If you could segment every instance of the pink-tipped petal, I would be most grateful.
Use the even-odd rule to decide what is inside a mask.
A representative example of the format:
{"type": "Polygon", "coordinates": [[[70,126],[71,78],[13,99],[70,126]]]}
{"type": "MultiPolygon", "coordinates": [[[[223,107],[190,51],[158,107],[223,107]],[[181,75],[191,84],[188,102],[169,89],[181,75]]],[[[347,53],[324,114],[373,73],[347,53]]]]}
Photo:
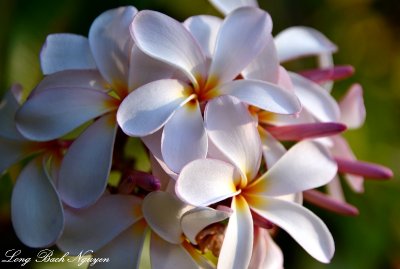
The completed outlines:
{"type": "Polygon", "coordinates": [[[98,262],[93,266],[97,269],[122,268],[130,268],[135,269],[139,268],[141,255],[146,234],[147,224],[143,221],[139,221],[127,229],[116,237],[110,242],[102,248],[97,251],[93,254],[93,259],[100,258],[109,258],[109,262],[98,262]]]}
{"type": "Polygon", "coordinates": [[[60,170],[58,185],[59,192],[64,202],[73,207],[78,208],[86,207],[92,204],[98,200],[105,190],[111,167],[112,157],[116,132],[115,114],[114,113],[103,116],[86,129],[74,142],[68,150],[63,160],[60,170]]]}
{"type": "Polygon", "coordinates": [[[179,69],[186,74],[189,79],[196,85],[198,76],[205,77],[205,57],[199,45],[190,33],[181,23],[166,15],[155,11],[145,10],[138,13],[134,19],[130,29],[132,35],[138,47],[145,53],[152,57],[169,64],[179,69]]]}
{"type": "Polygon", "coordinates": [[[217,148],[236,166],[240,169],[243,175],[247,176],[249,180],[253,178],[258,171],[261,158],[261,143],[255,123],[245,106],[236,98],[229,96],[221,96],[208,102],[205,112],[205,119],[206,129],[209,137],[217,148]]]}
{"type": "Polygon", "coordinates": [[[348,127],[353,129],[361,127],[364,123],[366,116],[366,110],[364,104],[363,95],[363,91],[361,85],[357,84],[353,84],[350,88],[346,94],[342,99],[339,104],[341,112],[341,119],[340,117],[341,122],[345,123],[348,127]]]}
{"type": "Polygon", "coordinates": [[[266,44],[272,28],[272,21],[268,13],[259,9],[251,7],[244,7],[235,10],[227,16],[220,28],[209,72],[208,83],[211,86],[233,80],[245,67],[253,61],[264,48],[266,44]]]}
{"type": "Polygon", "coordinates": [[[393,173],[392,170],[384,166],[377,164],[367,162],[351,160],[336,157],[335,159],[338,165],[339,172],[352,174],[374,179],[389,179],[393,177],[393,173]]]}
{"type": "Polygon", "coordinates": [[[183,168],[176,183],[176,192],[180,199],[190,204],[198,206],[206,206],[233,196],[237,192],[234,183],[234,176],[235,172],[233,166],[227,163],[218,160],[208,159],[199,159],[201,160],[196,160],[190,163],[183,168]]]}
{"type": "Polygon", "coordinates": [[[258,4],[256,0],[209,0],[210,3],[223,14],[226,15],[238,8],[243,7],[249,6],[252,7],[258,7],[258,4]]]}
{"type": "Polygon", "coordinates": [[[80,88],[71,88],[61,87],[59,88],[50,88],[31,98],[26,101],[17,113],[16,118],[18,130],[29,139],[37,141],[44,141],[58,138],[64,135],[88,121],[103,114],[115,109],[114,102],[114,98],[103,92],[94,89],[80,88]]]}
{"type": "Polygon", "coordinates": [[[299,141],[305,139],[315,138],[329,136],[333,135],[338,134],[346,130],[346,126],[340,123],[330,122],[325,122],[321,123],[317,123],[303,124],[283,126],[271,126],[265,127],[273,136],[281,141],[299,141]]]}
{"type": "Polygon", "coordinates": [[[256,195],[277,196],[296,193],[321,186],[326,184],[333,179],[337,171],[337,165],[330,155],[326,148],[315,142],[309,141],[301,141],[288,150],[288,152],[284,155],[263,175],[246,188],[246,193],[250,193],[256,195]]]}
{"type": "Polygon", "coordinates": [[[65,252],[70,252],[71,255],[77,255],[83,250],[91,250],[96,251],[103,247],[112,240],[133,224],[142,218],[141,209],[141,200],[135,196],[119,195],[105,195],[95,204],[90,207],[82,209],[75,209],[67,207],[65,210],[65,227],[62,236],[57,242],[58,247],[65,252]]]}
{"type": "Polygon", "coordinates": [[[218,33],[223,20],[217,17],[208,15],[200,15],[196,16],[193,16],[185,20],[183,24],[190,31],[193,36],[197,41],[201,47],[206,57],[211,59],[213,54],[217,38],[218,33]]]}
{"type": "Polygon", "coordinates": [[[265,218],[266,218],[284,230],[297,242],[313,257],[319,261],[325,263],[329,263],[334,253],[335,249],[333,238],[323,221],[310,211],[304,207],[295,203],[284,201],[279,199],[269,198],[262,196],[245,197],[252,209],[265,218]]]}
{"type": "Polygon", "coordinates": [[[275,37],[275,41],[280,61],[283,62],[294,59],[307,56],[318,55],[326,53],[334,53],[338,48],[321,33],[314,29],[306,27],[297,26],[295,27],[291,27],[286,29],[281,32],[275,37]]]}
{"type": "Polygon", "coordinates": [[[322,82],[341,80],[350,77],[354,74],[354,69],[352,66],[348,65],[338,65],[328,68],[321,68],[309,70],[307,70],[299,72],[299,74],[317,83],[324,83],[322,82]]]}
{"type": "Polygon", "coordinates": [[[131,51],[134,42],[129,33],[129,27],[137,11],[137,9],[131,6],[126,6],[106,11],[97,17],[92,24],[89,31],[89,43],[96,63],[100,72],[107,81],[115,87],[114,90],[125,90],[128,85],[129,63],[131,51]]]}
{"type": "Polygon", "coordinates": [[[230,216],[228,225],[225,234],[225,236],[218,262],[218,268],[229,269],[240,269],[247,268],[250,262],[253,244],[253,222],[249,206],[244,198],[240,195],[233,198],[232,203],[233,214],[230,216]]]}
{"type": "Polygon", "coordinates": [[[151,82],[139,88],[132,92],[124,99],[119,108],[117,114],[117,120],[119,125],[124,132],[130,136],[145,136],[153,133],[160,129],[172,116],[177,109],[192,98],[188,92],[188,85],[177,80],[168,79],[151,82]]]}
{"type": "Polygon", "coordinates": [[[205,158],[207,154],[208,144],[208,140],[204,125],[202,116],[198,102],[197,101],[193,103],[189,103],[179,108],[172,117],[165,125],[161,143],[161,149],[163,158],[165,162],[172,171],[179,173],[186,164],[197,159],[205,158]]]}
{"type": "Polygon", "coordinates": [[[298,97],[303,107],[310,113],[318,120],[322,122],[339,122],[340,116],[340,110],[338,105],[334,98],[323,88],[317,84],[299,75],[294,73],[290,73],[290,76],[294,85],[295,93],[298,97]]]}
{"type": "Polygon", "coordinates": [[[335,213],[347,216],[357,216],[359,213],[358,209],[352,205],[342,201],[340,201],[329,196],[323,193],[316,190],[309,190],[304,192],[303,191],[304,200],[317,206],[335,213]]]}
{"type": "Polygon", "coordinates": [[[183,214],[192,208],[192,207],[184,203],[169,193],[158,191],[156,192],[152,192],[145,197],[142,209],[144,218],[153,231],[159,235],[162,238],[172,244],[180,244],[184,239],[180,223],[183,214]]]}
{"type": "Polygon", "coordinates": [[[224,84],[216,90],[222,94],[234,96],[241,100],[243,102],[273,113],[284,114],[293,114],[298,113],[301,109],[301,104],[295,94],[285,90],[277,85],[267,82],[256,80],[249,80],[237,80],[224,84]]]}
{"type": "Polygon", "coordinates": [[[43,74],[48,75],[60,71],[74,69],[95,69],[97,68],[90,49],[89,43],[87,38],[83,36],[72,34],[52,34],[47,36],[46,41],[43,46],[40,55],[41,66],[43,74]]]}
{"type": "Polygon", "coordinates": [[[248,269],[261,269],[259,268],[268,269],[283,269],[283,255],[282,251],[272,238],[268,230],[260,228],[255,228],[254,233],[254,237],[253,252],[250,264],[248,269]]]}
{"type": "Polygon", "coordinates": [[[41,158],[37,158],[29,163],[22,171],[18,178],[13,190],[11,201],[11,216],[14,229],[19,239],[27,246],[36,248],[45,247],[54,244],[61,234],[64,226],[64,215],[61,202],[55,189],[45,172],[41,158]]]}

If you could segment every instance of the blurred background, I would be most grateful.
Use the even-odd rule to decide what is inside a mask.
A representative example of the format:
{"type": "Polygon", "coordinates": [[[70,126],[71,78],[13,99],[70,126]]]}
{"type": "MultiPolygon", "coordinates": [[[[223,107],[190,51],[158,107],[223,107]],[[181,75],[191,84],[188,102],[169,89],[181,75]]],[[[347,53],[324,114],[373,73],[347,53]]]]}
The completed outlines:
{"type": "MultiPolygon", "coordinates": [[[[334,57],[336,64],[349,64],[355,66],[356,72],[353,77],[335,84],[334,95],[340,97],[352,83],[359,82],[363,85],[367,117],[365,125],[360,129],[344,133],[359,159],[379,163],[391,168],[395,175],[394,180],[382,182],[369,180],[365,185],[365,193],[361,195],[345,190],[348,201],[358,207],[361,215],[354,217],[343,217],[308,206],[325,221],[333,234],[336,244],[336,253],[330,265],[321,264],[310,257],[288,236],[282,232],[278,234],[277,240],[283,250],[285,257],[285,268],[307,268],[374,269],[379,268],[400,269],[400,185],[399,181],[400,165],[400,1],[396,0],[259,0],[260,6],[270,13],[274,22],[274,35],[289,26],[302,25],[312,27],[322,32],[340,48],[334,57]]],[[[87,36],[92,21],[103,11],[123,5],[133,5],[140,9],[154,9],[165,13],[182,21],[190,15],[204,14],[221,15],[205,0],[132,0],[128,1],[114,0],[100,0],[94,5],[92,1],[70,0],[0,0],[0,96],[14,83],[18,82],[28,89],[32,89],[42,77],[39,65],[39,51],[46,37],[49,33],[70,32],[87,36]]],[[[37,250],[24,247],[14,235],[10,221],[10,199],[13,181],[6,175],[0,181],[0,225],[1,230],[0,259],[4,258],[4,250],[14,248],[23,250],[24,257],[36,255],[37,250]]],[[[71,268],[70,265],[38,264],[30,263],[31,268],[71,268]]],[[[18,264],[12,265],[1,263],[0,268],[19,268],[18,264]]]]}

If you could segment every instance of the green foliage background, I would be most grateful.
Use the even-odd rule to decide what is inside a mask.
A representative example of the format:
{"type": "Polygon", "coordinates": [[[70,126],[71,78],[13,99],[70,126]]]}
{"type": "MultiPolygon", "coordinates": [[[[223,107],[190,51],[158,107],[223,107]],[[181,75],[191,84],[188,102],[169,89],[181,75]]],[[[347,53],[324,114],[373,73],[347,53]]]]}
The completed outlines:
{"type": "MultiPolygon", "coordinates": [[[[396,176],[389,182],[367,181],[364,195],[355,194],[347,191],[348,200],[360,209],[360,216],[354,218],[337,216],[310,206],[327,224],[334,236],[337,250],[332,263],[328,265],[320,264],[307,255],[301,248],[282,232],[278,236],[278,241],[282,246],[285,256],[285,268],[322,268],[353,269],[400,268],[400,186],[399,182],[400,140],[400,29],[400,2],[395,0],[260,0],[260,5],[270,13],[274,22],[274,35],[285,28],[296,25],[304,25],[318,29],[338,45],[339,50],[335,57],[335,64],[352,64],[356,70],[355,76],[335,85],[334,96],[341,96],[351,83],[359,82],[363,85],[367,117],[365,125],[359,130],[349,131],[345,134],[358,157],[364,160],[378,162],[391,168],[396,176]]],[[[38,55],[46,36],[51,33],[66,32],[87,35],[91,22],[102,12],[110,8],[126,5],[133,5],[140,9],[156,9],[180,20],[189,16],[199,14],[208,14],[219,15],[206,0],[133,0],[129,1],[105,0],[94,1],[72,0],[0,0],[0,90],[1,94],[15,82],[19,82],[27,89],[32,89],[41,78],[38,55]]],[[[3,249],[18,248],[22,249],[25,256],[36,256],[37,250],[24,248],[12,232],[10,221],[9,203],[13,181],[7,176],[0,180],[0,225],[1,230],[0,259],[4,258],[3,249]]],[[[56,268],[36,264],[30,264],[35,268],[56,268]]]]}

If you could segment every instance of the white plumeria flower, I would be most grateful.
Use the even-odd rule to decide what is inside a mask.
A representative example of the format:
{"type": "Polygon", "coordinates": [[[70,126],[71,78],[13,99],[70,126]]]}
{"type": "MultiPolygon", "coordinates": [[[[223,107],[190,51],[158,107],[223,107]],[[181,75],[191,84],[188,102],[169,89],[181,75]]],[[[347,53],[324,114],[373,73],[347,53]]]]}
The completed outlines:
{"type": "Polygon", "coordinates": [[[175,67],[187,77],[180,80],[173,79],[161,80],[147,84],[133,92],[124,99],[118,111],[117,116],[118,123],[126,134],[133,136],[146,136],[154,133],[163,127],[161,149],[163,159],[173,172],[178,173],[185,164],[192,160],[206,157],[208,144],[203,124],[201,105],[215,97],[226,94],[238,97],[241,101],[275,113],[292,114],[300,111],[300,106],[296,97],[292,94],[281,89],[276,85],[270,83],[252,80],[234,80],[247,65],[258,55],[265,45],[272,26],[269,15],[263,11],[255,8],[241,8],[232,13],[224,20],[216,36],[217,41],[211,59],[207,59],[207,51],[203,51],[202,47],[191,33],[179,22],[163,14],[152,11],[142,11],[135,18],[131,26],[131,32],[138,47],[148,55],[175,67]]]}
{"type": "Polygon", "coordinates": [[[225,96],[213,100],[208,103],[205,113],[205,123],[210,139],[225,161],[214,159],[202,159],[191,162],[182,169],[176,184],[176,192],[183,201],[196,206],[206,206],[232,197],[233,213],[230,218],[218,263],[218,268],[247,268],[251,257],[253,242],[253,225],[252,212],[262,216],[288,232],[310,255],[322,262],[329,262],[334,252],[334,246],[333,239],[324,223],[310,211],[295,203],[285,201],[276,197],[288,194],[292,194],[323,185],[329,182],[337,172],[337,166],[325,149],[315,142],[300,142],[293,147],[260,177],[257,177],[261,156],[261,143],[254,121],[248,113],[246,107],[233,97],[225,96]]]}
{"type": "Polygon", "coordinates": [[[114,143],[117,129],[116,112],[121,101],[130,91],[150,81],[171,76],[175,70],[168,66],[147,56],[138,49],[129,33],[129,27],[137,11],[134,7],[128,6],[109,10],[97,17],[90,27],[89,38],[71,34],[56,34],[48,36],[41,53],[41,63],[44,74],[48,74],[34,90],[17,114],[17,126],[24,136],[30,139],[38,141],[46,141],[61,137],[87,122],[96,119],[74,142],[68,150],[62,163],[58,185],[58,189],[64,202],[73,207],[78,208],[85,207],[95,202],[104,192],[111,167],[114,143]]]}

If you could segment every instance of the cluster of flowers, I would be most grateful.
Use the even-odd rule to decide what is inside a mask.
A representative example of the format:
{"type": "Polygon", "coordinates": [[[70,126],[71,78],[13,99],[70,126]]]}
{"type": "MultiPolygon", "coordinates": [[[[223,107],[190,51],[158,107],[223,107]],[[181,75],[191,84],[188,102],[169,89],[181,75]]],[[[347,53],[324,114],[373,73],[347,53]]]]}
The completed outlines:
{"type": "Polygon", "coordinates": [[[113,268],[138,268],[143,251],[149,254],[152,268],[283,268],[282,252],[271,237],[274,226],[283,229],[314,258],[327,264],[334,254],[334,241],[325,224],[309,210],[302,206],[303,199],[327,209],[346,215],[357,215],[357,208],[345,202],[339,176],[343,175],[351,188],[358,192],[363,192],[363,177],[386,178],[392,177],[390,169],[378,165],[358,161],[341,134],[346,128],[358,128],[364,123],[365,115],[361,86],[355,84],[338,103],[329,93],[334,80],[350,76],[354,70],[348,66],[333,66],[332,54],[337,48],[317,30],[304,27],[291,27],[272,38],[272,18],[253,1],[213,0],[213,4],[226,15],[225,19],[206,15],[190,17],[182,23],[164,14],[151,10],[137,11],[133,6],[122,7],[104,12],[92,23],[88,38],[72,34],[55,34],[48,36],[40,56],[42,70],[45,76],[25,101],[21,101],[21,89],[17,84],[7,93],[0,107],[0,170],[3,171],[22,160],[26,160],[16,182],[12,196],[12,221],[19,240],[31,247],[42,247],[56,244],[63,251],[77,256],[82,250],[92,249],[95,257],[110,257],[110,263],[95,266],[113,268]],[[126,143],[132,137],[139,137],[148,150],[152,171],[148,173],[134,170],[134,160],[128,156],[126,143]],[[317,56],[320,62],[317,69],[296,73],[285,70],[280,63],[305,56],[317,56]],[[119,184],[113,187],[108,184],[111,170],[120,172],[119,184]]]}

